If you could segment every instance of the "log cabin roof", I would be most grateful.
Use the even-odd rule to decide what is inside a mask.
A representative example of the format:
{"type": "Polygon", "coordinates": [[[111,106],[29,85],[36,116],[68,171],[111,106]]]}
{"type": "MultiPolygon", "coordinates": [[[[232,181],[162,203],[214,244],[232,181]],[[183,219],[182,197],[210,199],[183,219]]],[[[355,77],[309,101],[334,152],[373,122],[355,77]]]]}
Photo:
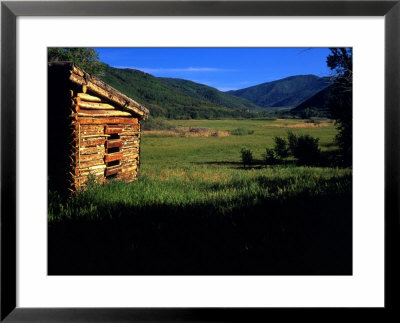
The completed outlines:
{"type": "Polygon", "coordinates": [[[149,114],[149,110],[142,105],[120,92],[99,79],[91,75],[76,65],[72,62],[52,62],[48,63],[49,67],[61,67],[69,70],[69,79],[74,83],[80,85],[86,85],[88,91],[92,92],[99,96],[108,100],[119,108],[128,112],[132,113],[136,116],[141,120],[143,120],[147,118],[149,114]]]}

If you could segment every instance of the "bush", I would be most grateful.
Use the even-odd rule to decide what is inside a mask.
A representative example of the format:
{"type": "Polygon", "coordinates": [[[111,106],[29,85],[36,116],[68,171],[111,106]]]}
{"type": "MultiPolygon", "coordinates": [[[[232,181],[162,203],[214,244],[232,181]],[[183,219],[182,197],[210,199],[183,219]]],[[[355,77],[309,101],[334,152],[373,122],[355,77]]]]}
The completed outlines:
{"type": "Polygon", "coordinates": [[[300,115],[302,119],[309,119],[318,115],[318,109],[314,107],[308,107],[302,111],[300,115]]]}
{"type": "Polygon", "coordinates": [[[315,138],[307,134],[305,135],[301,135],[297,136],[290,131],[288,134],[288,145],[291,153],[294,157],[298,159],[299,164],[306,165],[312,165],[317,164],[320,156],[320,150],[318,146],[319,138],[315,138]]]}
{"type": "Polygon", "coordinates": [[[280,161],[280,160],[276,155],[276,151],[275,153],[274,149],[267,148],[266,151],[264,160],[267,165],[274,165],[279,163],[280,161]]]}
{"type": "Polygon", "coordinates": [[[275,144],[274,149],[276,155],[281,158],[285,158],[289,156],[289,150],[287,141],[283,138],[279,137],[274,137],[275,144]]]}
{"type": "Polygon", "coordinates": [[[231,135],[236,135],[241,136],[246,135],[250,135],[254,133],[254,130],[249,130],[241,128],[239,128],[229,131],[231,135]]]}
{"type": "Polygon", "coordinates": [[[253,162],[253,155],[251,151],[251,150],[243,148],[241,150],[241,157],[243,165],[243,167],[245,167],[251,165],[253,162]]]}
{"type": "Polygon", "coordinates": [[[305,120],[305,123],[312,123],[316,125],[319,125],[321,123],[320,119],[312,117],[313,118],[311,118],[307,120],[305,120]]]}

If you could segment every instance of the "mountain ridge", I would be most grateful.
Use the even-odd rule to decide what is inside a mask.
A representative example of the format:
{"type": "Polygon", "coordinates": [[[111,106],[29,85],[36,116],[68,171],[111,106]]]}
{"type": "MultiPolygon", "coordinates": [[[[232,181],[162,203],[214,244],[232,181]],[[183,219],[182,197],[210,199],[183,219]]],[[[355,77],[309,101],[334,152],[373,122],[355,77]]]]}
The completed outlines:
{"type": "Polygon", "coordinates": [[[216,89],[190,81],[185,81],[194,83],[201,89],[207,88],[209,92],[214,94],[220,92],[220,95],[226,99],[219,103],[218,100],[207,100],[199,94],[195,95],[189,95],[182,89],[177,86],[174,81],[167,81],[142,71],[128,68],[121,69],[106,65],[102,73],[98,77],[105,82],[130,97],[147,107],[150,111],[150,115],[154,117],[162,116],[163,117],[176,119],[185,118],[194,118],[249,117],[253,116],[250,111],[259,108],[250,101],[240,100],[241,104],[237,102],[228,102],[225,97],[230,96],[216,89]]]}
{"type": "Polygon", "coordinates": [[[310,117],[314,116],[325,117],[330,117],[329,105],[329,101],[331,97],[332,85],[331,85],[318,92],[310,98],[300,104],[294,108],[290,110],[290,114],[293,115],[303,117],[310,117]]]}
{"type": "Polygon", "coordinates": [[[195,97],[202,100],[206,100],[217,104],[231,108],[248,109],[259,109],[260,107],[252,102],[246,99],[238,98],[217,89],[210,86],[192,81],[179,78],[172,78],[158,77],[158,78],[180,90],[186,94],[190,96],[195,97]]]}
{"type": "Polygon", "coordinates": [[[311,97],[318,92],[332,83],[329,77],[321,77],[311,74],[307,74],[305,75],[295,75],[269,82],[265,82],[257,85],[237,90],[226,91],[226,93],[242,98],[246,99],[264,108],[277,107],[295,107],[311,97]]]}
{"type": "Polygon", "coordinates": [[[233,118],[242,117],[249,118],[270,115],[271,111],[268,107],[294,107],[292,115],[301,115],[304,108],[301,104],[317,106],[322,104],[325,97],[321,95],[311,102],[306,102],[325,88],[330,78],[322,78],[311,74],[305,75],[296,75],[270,82],[265,82],[255,86],[237,90],[224,92],[210,86],[179,78],[156,77],[152,75],[136,69],[124,68],[116,68],[105,64],[103,73],[97,76],[113,87],[147,107],[152,117],[164,117],[173,119],[204,118],[210,119],[217,118],[233,118]],[[270,106],[263,107],[252,101],[242,97],[233,95],[249,89],[256,92],[267,89],[272,91],[260,94],[269,96],[270,106]]]}

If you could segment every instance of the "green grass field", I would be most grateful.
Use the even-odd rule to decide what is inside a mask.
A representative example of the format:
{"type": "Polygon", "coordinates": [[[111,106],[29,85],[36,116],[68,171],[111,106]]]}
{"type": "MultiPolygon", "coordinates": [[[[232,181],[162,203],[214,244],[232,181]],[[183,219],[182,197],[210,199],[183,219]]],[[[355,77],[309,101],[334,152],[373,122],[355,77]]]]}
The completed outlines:
{"type": "Polygon", "coordinates": [[[305,193],[315,196],[334,191],[338,194],[346,191],[350,184],[351,170],[326,167],[297,167],[293,165],[269,166],[264,165],[263,156],[267,147],[273,147],[273,136],[285,136],[288,130],[301,134],[309,134],[320,139],[321,151],[334,151],[333,141],[336,131],[332,123],[326,123],[319,127],[313,127],[301,120],[186,120],[172,122],[178,128],[197,127],[228,132],[238,128],[255,131],[250,135],[233,135],[221,137],[214,136],[206,137],[185,137],[164,135],[159,133],[145,132],[142,137],[141,152],[141,167],[138,181],[130,184],[115,182],[105,186],[95,186],[60,207],[58,200],[55,204],[50,204],[49,219],[80,217],[113,217],[112,211],[102,214],[98,212],[98,205],[104,205],[105,210],[108,204],[117,202],[134,207],[153,204],[158,205],[163,204],[171,206],[187,206],[212,201],[216,210],[222,211],[250,203],[254,204],[258,199],[278,199],[305,193]],[[240,150],[244,147],[251,150],[255,159],[254,165],[245,169],[241,162],[240,150]]]}
{"type": "Polygon", "coordinates": [[[324,121],[317,127],[300,120],[278,120],[179,120],[171,121],[176,128],[206,128],[227,133],[239,128],[250,134],[200,137],[194,136],[184,137],[168,132],[146,132],[142,134],[140,171],[138,180],[132,183],[111,182],[104,186],[92,186],[86,191],[66,200],[51,191],[49,199],[49,270],[54,273],[146,274],[179,273],[199,274],[208,273],[351,273],[351,216],[352,172],[350,168],[327,167],[300,167],[292,163],[267,167],[262,161],[266,148],[272,148],[274,136],[286,136],[288,131],[298,134],[308,134],[320,138],[319,145],[323,154],[335,155],[334,137],[337,132],[333,123],[324,121]],[[240,148],[252,150],[255,161],[251,167],[244,168],[241,162],[240,148]],[[71,267],[65,260],[65,253],[81,263],[88,253],[94,257],[89,264],[71,267]],[[98,259],[108,259],[107,265],[98,259]],[[182,258],[188,261],[184,266],[182,258]],[[62,249],[62,257],[57,256],[62,249]]]}
{"type": "Polygon", "coordinates": [[[332,144],[337,131],[331,122],[328,126],[301,128],[288,128],[298,125],[309,126],[301,120],[279,120],[274,121],[266,120],[195,120],[171,121],[177,127],[197,127],[225,131],[241,128],[254,131],[253,135],[218,137],[169,137],[153,136],[145,133],[142,137],[141,156],[141,173],[148,175],[169,170],[173,172],[178,168],[205,171],[224,172],[228,169],[232,169],[228,163],[240,163],[240,150],[244,147],[252,150],[255,158],[261,160],[267,147],[273,147],[273,136],[285,136],[289,130],[295,133],[309,134],[320,139],[320,146],[322,151],[331,150],[335,148],[332,144]]]}

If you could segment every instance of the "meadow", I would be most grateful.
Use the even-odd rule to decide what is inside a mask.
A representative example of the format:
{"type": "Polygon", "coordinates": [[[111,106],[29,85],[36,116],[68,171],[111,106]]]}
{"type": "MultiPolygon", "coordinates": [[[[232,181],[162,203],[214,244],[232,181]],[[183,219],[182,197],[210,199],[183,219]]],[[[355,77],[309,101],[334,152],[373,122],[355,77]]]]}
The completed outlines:
{"type": "Polygon", "coordinates": [[[90,185],[86,191],[78,192],[73,198],[62,198],[55,192],[49,192],[49,274],[352,274],[352,168],[342,168],[332,165],[337,149],[333,142],[337,131],[333,123],[327,120],[313,123],[297,119],[253,120],[171,120],[172,130],[145,131],[142,135],[139,179],[133,183],[110,182],[106,185],[90,185]],[[272,148],[275,136],[286,136],[288,131],[298,134],[307,134],[319,138],[322,160],[318,167],[297,166],[293,159],[279,165],[264,165],[265,148],[272,148]],[[246,167],[242,165],[240,153],[241,148],[251,149],[255,161],[246,167]]]}

